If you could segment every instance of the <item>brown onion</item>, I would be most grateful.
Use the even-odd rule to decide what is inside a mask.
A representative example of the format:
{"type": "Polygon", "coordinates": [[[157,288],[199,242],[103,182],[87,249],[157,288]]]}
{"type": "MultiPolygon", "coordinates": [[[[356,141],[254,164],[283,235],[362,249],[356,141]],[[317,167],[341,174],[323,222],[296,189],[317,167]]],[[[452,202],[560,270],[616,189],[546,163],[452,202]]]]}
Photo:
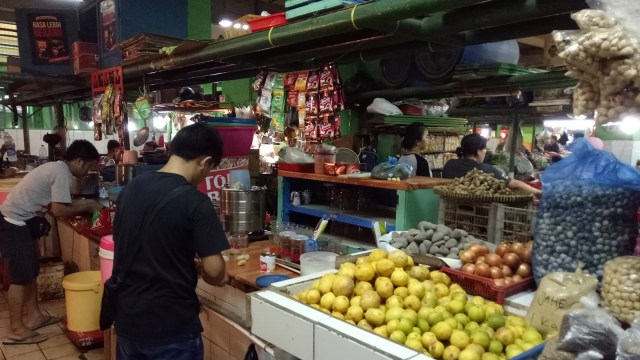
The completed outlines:
{"type": "Polygon", "coordinates": [[[531,267],[529,264],[523,263],[519,265],[516,271],[516,275],[518,275],[524,278],[531,276],[531,267]]]}
{"type": "Polygon", "coordinates": [[[523,243],[514,243],[512,247],[512,252],[517,254],[522,260],[523,257],[523,253],[525,248],[523,243]]]}
{"type": "Polygon", "coordinates": [[[516,283],[521,281],[524,279],[521,276],[516,274],[512,277],[515,284],[516,283]]]}
{"type": "Polygon", "coordinates": [[[505,265],[502,266],[502,271],[505,277],[514,275],[513,274],[513,272],[509,266],[505,265]]]}
{"type": "Polygon", "coordinates": [[[477,258],[476,263],[476,264],[481,263],[486,263],[486,259],[485,256],[481,256],[477,258]]]}
{"type": "Polygon", "coordinates": [[[480,244],[476,253],[480,256],[482,256],[488,254],[490,251],[486,244],[480,244]]]}
{"type": "Polygon", "coordinates": [[[525,246],[525,248],[523,251],[523,257],[521,258],[522,262],[529,264],[531,264],[532,258],[532,248],[528,247],[525,246]]]}
{"type": "Polygon", "coordinates": [[[504,278],[505,286],[508,286],[514,284],[514,279],[511,277],[506,277],[504,278]]]}
{"type": "Polygon", "coordinates": [[[520,265],[521,261],[519,257],[516,253],[508,253],[503,256],[503,263],[508,266],[513,270],[518,269],[516,268],[520,265]]]}
{"type": "Polygon", "coordinates": [[[504,278],[504,275],[501,269],[501,268],[493,266],[493,267],[490,268],[490,272],[491,278],[496,279],[500,278],[504,278]]]}
{"type": "Polygon", "coordinates": [[[509,243],[503,242],[496,247],[495,253],[501,257],[506,253],[511,252],[511,247],[509,243]]]}
{"type": "Polygon", "coordinates": [[[467,248],[467,251],[471,251],[472,252],[477,256],[481,256],[483,254],[479,253],[481,252],[480,246],[482,245],[478,244],[473,244],[467,248]]]}
{"type": "Polygon", "coordinates": [[[484,277],[491,277],[491,271],[489,265],[488,265],[484,263],[478,263],[476,265],[474,273],[477,275],[484,277]]]}
{"type": "Polygon", "coordinates": [[[495,285],[499,287],[504,287],[505,285],[505,279],[501,278],[497,278],[499,279],[493,279],[495,285]]]}
{"type": "Polygon", "coordinates": [[[475,263],[476,261],[476,254],[468,249],[463,251],[462,251],[459,256],[459,257],[463,263],[475,263]]]}
{"type": "Polygon", "coordinates": [[[474,274],[475,270],[475,264],[471,263],[464,264],[461,270],[466,273],[474,274]]]}
{"type": "Polygon", "coordinates": [[[501,267],[502,265],[502,261],[501,257],[498,254],[490,253],[485,256],[485,261],[489,266],[496,267],[501,267]]]}

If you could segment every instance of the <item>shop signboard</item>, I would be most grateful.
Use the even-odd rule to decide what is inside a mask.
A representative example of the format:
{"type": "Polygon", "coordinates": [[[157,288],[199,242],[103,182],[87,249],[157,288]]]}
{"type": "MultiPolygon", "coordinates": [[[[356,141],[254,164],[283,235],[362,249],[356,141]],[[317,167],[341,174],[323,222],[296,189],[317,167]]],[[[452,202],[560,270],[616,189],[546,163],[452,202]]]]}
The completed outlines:
{"type": "Polygon", "coordinates": [[[57,10],[16,8],[15,13],[15,20],[17,28],[21,71],[28,74],[57,75],[73,75],[71,44],[78,40],[78,10],[57,10]]]}
{"type": "Polygon", "coordinates": [[[66,23],[63,14],[43,12],[34,12],[27,15],[27,19],[29,26],[29,31],[31,38],[31,49],[33,62],[37,64],[43,64],[64,63],[70,61],[70,49],[68,40],[66,34],[66,23]]]}

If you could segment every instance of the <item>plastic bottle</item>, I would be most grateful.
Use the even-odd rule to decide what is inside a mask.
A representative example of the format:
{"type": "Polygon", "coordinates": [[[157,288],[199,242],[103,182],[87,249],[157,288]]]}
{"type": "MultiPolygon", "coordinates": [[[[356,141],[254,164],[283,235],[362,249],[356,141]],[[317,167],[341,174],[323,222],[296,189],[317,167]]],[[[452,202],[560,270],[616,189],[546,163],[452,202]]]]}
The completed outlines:
{"type": "Polygon", "coordinates": [[[43,164],[47,162],[48,160],[48,150],[43,146],[45,145],[41,145],[41,148],[39,149],[38,158],[38,162],[39,164],[43,164]]]}
{"type": "Polygon", "coordinates": [[[15,150],[15,145],[11,136],[8,132],[5,131],[3,141],[4,139],[5,155],[5,156],[9,162],[16,162],[18,159],[16,149],[15,150]]]}

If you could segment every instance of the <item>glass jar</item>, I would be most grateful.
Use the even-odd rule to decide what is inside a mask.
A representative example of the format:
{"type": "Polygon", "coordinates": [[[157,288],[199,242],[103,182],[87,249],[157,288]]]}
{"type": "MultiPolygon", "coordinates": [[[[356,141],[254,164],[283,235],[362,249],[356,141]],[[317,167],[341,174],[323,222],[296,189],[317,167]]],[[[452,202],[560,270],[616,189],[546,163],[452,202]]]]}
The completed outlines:
{"type": "Polygon", "coordinates": [[[294,235],[291,239],[291,261],[298,262],[300,261],[300,256],[305,253],[306,244],[308,237],[304,235],[294,235]]]}
{"type": "Polygon", "coordinates": [[[282,259],[289,260],[291,259],[292,243],[292,237],[296,236],[296,233],[292,231],[284,231],[279,233],[280,249],[280,254],[282,259]]]}

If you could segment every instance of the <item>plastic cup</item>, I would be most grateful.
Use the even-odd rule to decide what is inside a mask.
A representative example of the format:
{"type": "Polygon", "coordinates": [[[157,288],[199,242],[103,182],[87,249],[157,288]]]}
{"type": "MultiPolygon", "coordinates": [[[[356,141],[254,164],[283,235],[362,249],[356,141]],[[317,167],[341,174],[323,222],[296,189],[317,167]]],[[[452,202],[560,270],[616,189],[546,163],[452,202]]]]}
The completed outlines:
{"type": "Polygon", "coordinates": [[[247,249],[248,239],[247,234],[232,234],[229,238],[230,254],[236,256],[245,254],[247,249]]]}

